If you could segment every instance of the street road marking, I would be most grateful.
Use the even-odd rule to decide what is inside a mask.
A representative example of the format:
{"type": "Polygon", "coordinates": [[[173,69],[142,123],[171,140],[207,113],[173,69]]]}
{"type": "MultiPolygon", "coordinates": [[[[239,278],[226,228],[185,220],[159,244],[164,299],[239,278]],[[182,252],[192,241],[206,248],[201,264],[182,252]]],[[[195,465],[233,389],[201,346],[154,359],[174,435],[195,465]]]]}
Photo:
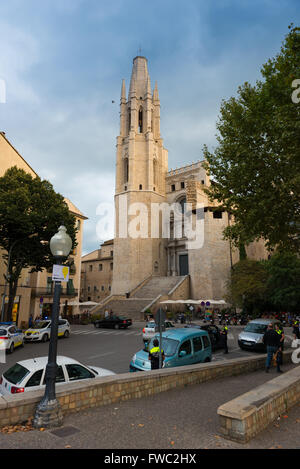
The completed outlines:
{"type": "Polygon", "coordinates": [[[107,352],[105,353],[96,355],[89,357],[89,359],[93,359],[106,356],[116,353],[114,352],[107,352]]]}
{"type": "Polygon", "coordinates": [[[102,330],[95,331],[91,330],[90,331],[82,330],[76,330],[71,332],[73,333],[71,334],[78,335],[97,335],[101,334],[108,335],[114,334],[112,335],[120,335],[122,334],[128,336],[128,335],[132,335],[141,336],[142,334],[142,332],[130,331],[131,332],[120,331],[112,330],[114,331],[102,330]]]}

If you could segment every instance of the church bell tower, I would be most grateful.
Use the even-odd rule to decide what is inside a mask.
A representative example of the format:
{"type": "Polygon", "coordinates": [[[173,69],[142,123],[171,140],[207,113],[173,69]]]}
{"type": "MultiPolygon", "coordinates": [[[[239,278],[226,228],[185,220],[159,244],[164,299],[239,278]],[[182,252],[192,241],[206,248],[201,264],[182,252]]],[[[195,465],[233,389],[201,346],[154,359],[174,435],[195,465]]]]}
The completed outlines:
{"type": "Polygon", "coordinates": [[[120,133],[117,138],[115,200],[115,221],[114,262],[112,294],[126,294],[146,278],[152,275],[166,275],[166,269],[164,252],[166,240],[152,236],[151,229],[151,204],[160,204],[166,201],[165,177],[168,170],[168,152],[163,146],[163,141],[160,134],[160,103],[157,82],[152,93],[147,61],[146,57],[138,56],[133,59],[133,64],[128,96],[126,98],[126,91],[125,80],[122,81],[120,105],[120,133]]]}

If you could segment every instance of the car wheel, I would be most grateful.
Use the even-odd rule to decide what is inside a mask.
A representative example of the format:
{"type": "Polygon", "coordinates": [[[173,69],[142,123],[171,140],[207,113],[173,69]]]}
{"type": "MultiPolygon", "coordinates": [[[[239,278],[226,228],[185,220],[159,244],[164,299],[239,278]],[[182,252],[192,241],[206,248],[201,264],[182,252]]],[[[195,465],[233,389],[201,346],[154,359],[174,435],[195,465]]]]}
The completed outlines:
{"type": "Polygon", "coordinates": [[[25,345],[25,341],[23,338],[21,346],[23,348],[25,345]]]}
{"type": "Polygon", "coordinates": [[[70,333],[67,329],[64,334],[64,338],[68,338],[70,335],[70,333]]]}
{"type": "Polygon", "coordinates": [[[14,351],[14,343],[12,342],[9,348],[9,352],[11,355],[14,351]]]}
{"type": "Polygon", "coordinates": [[[210,357],[206,357],[204,362],[207,363],[211,361],[211,358],[210,357]]]}
{"type": "Polygon", "coordinates": [[[46,342],[48,341],[48,336],[49,335],[45,334],[42,336],[41,342],[45,343],[46,342]]]}
{"type": "Polygon", "coordinates": [[[119,329],[120,328],[119,324],[115,324],[114,329],[119,329]]]}

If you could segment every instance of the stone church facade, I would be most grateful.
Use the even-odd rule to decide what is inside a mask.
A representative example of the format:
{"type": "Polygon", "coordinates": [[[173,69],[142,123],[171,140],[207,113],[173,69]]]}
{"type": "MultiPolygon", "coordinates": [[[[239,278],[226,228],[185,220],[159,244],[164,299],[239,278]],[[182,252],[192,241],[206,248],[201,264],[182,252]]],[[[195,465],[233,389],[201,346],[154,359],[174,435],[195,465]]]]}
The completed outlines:
{"type": "MultiPolygon", "coordinates": [[[[168,170],[168,152],[165,147],[160,130],[160,100],[157,83],[152,91],[147,59],[141,56],[134,57],[128,96],[126,92],[125,81],[122,81],[120,107],[120,133],[117,138],[116,151],[115,216],[114,258],[111,294],[105,301],[106,307],[113,305],[115,310],[124,311],[124,301],[147,295],[150,296],[150,283],[157,294],[160,285],[166,285],[163,297],[172,298],[167,295],[167,284],[172,285],[173,293],[177,277],[179,286],[183,278],[188,278],[188,285],[183,292],[186,298],[223,300],[231,266],[240,259],[238,253],[223,237],[222,232],[232,221],[229,214],[219,209],[217,205],[209,201],[204,189],[210,185],[210,180],[201,161],[172,170],[168,170]],[[198,242],[191,242],[190,234],[185,229],[188,221],[199,237],[198,242]],[[140,295],[137,294],[141,286],[140,295]]],[[[249,257],[259,259],[267,257],[263,242],[253,244],[247,248],[249,257]]],[[[151,305],[157,307],[158,303],[153,300],[151,305]]],[[[130,305],[134,310],[134,301],[130,305]]]]}

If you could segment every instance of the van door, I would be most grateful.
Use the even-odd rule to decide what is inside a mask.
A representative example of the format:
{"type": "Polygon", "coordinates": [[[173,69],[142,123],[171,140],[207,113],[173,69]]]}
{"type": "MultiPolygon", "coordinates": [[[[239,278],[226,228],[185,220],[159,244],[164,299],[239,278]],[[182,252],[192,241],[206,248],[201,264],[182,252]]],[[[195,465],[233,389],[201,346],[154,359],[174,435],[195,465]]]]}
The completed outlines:
{"type": "Polygon", "coordinates": [[[197,336],[192,339],[193,343],[194,357],[193,363],[198,363],[203,362],[205,358],[204,355],[204,349],[203,344],[201,338],[201,336],[197,336]]]}
{"type": "Polygon", "coordinates": [[[179,348],[178,354],[178,358],[177,362],[178,366],[179,366],[189,365],[193,363],[192,344],[190,339],[183,341],[179,348]]]}
{"type": "Polygon", "coordinates": [[[205,361],[207,359],[211,360],[212,355],[212,351],[211,344],[210,340],[208,336],[204,335],[203,337],[202,335],[203,349],[204,347],[203,356],[203,361],[205,361]]]}

